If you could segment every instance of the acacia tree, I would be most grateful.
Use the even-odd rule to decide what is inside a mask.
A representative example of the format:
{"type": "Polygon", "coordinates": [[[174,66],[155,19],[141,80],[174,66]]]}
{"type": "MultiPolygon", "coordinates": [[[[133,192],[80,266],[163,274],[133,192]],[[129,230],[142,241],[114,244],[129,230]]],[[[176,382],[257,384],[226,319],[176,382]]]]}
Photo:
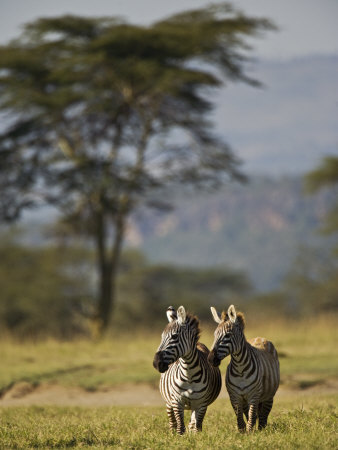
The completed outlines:
{"type": "MultiPolygon", "coordinates": [[[[37,198],[53,203],[62,211],[63,222],[72,228],[75,233],[88,236],[95,244],[100,282],[96,317],[101,332],[108,328],[114,303],[116,274],[128,216],[141,201],[150,198],[150,193],[178,183],[191,184],[195,186],[215,186],[229,176],[240,178],[237,160],[228,145],[214,135],[208,116],[214,105],[207,93],[220,87],[226,80],[241,81],[255,85],[259,84],[247,76],[245,70],[247,59],[242,53],[248,49],[244,38],[273,27],[267,20],[247,17],[236,11],[227,3],[173,16],[149,26],[131,25],[115,18],[87,18],[72,16],[40,19],[27,25],[23,34],[16,40],[0,48],[0,110],[7,115],[6,126],[0,138],[0,154],[17,155],[23,167],[29,167],[29,181],[30,203],[18,205],[16,218],[22,207],[32,206],[37,198]]],[[[14,178],[5,185],[17,188],[18,179],[14,178]]],[[[164,202],[152,201],[157,206],[164,202]]]]}

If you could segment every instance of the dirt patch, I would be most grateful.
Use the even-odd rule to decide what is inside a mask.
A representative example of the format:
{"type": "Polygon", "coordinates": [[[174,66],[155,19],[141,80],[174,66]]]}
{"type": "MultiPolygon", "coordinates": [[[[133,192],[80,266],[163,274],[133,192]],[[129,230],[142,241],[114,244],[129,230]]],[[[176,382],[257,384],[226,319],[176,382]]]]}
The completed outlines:
{"type": "Polygon", "coordinates": [[[314,375],[304,374],[298,373],[298,374],[286,377],[284,377],[283,381],[283,385],[280,387],[283,389],[298,391],[298,390],[303,392],[309,390],[310,392],[317,391],[323,391],[329,393],[338,392],[338,378],[328,378],[330,377],[320,378],[314,375]]]}
{"type": "Polygon", "coordinates": [[[5,396],[8,395],[8,398],[15,399],[20,399],[30,394],[35,390],[35,386],[28,382],[20,382],[18,383],[17,383],[8,390],[5,394],[5,396]]]}
{"type": "MultiPolygon", "coordinates": [[[[128,384],[118,387],[90,392],[78,387],[69,387],[53,384],[43,384],[38,387],[26,382],[22,382],[16,384],[5,393],[0,400],[0,407],[13,406],[47,405],[66,406],[159,406],[163,406],[164,402],[160,395],[158,388],[151,387],[147,384],[128,384]]],[[[338,392],[338,380],[329,380],[323,384],[309,386],[305,389],[296,389],[292,387],[281,386],[277,392],[276,397],[319,394],[333,394],[338,392]]],[[[223,387],[219,398],[229,398],[224,386],[223,387]]]]}
{"type": "Polygon", "coordinates": [[[142,406],[164,404],[159,391],[146,384],[138,385],[124,385],[117,388],[101,390],[90,392],[78,387],[69,387],[45,384],[35,387],[26,382],[24,386],[20,383],[15,385],[4,394],[0,401],[0,406],[33,405],[85,406],[137,405],[142,406]]]}

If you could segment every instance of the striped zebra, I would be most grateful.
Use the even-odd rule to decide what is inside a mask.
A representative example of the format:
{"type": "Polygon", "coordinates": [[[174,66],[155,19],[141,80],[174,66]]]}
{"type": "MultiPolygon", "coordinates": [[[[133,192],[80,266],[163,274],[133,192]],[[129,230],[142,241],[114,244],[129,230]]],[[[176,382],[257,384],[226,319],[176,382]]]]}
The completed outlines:
{"type": "Polygon", "coordinates": [[[257,416],[259,430],[267,426],[267,420],[273,404],[273,398],[278,388],[280,379],[279,362],[277,352],[273,344],[264,338],[257,337],[248,342],[244,335],[245,317],[241,312],[236,313],[235,307],[231,304],[227,313],[223,312],[221,319],[215,309],[211,307],[213,318],[218,324],[212,349],[209,355],[209,360],[214,366],[218,367],[222,359],[231,354],[231,359],[226,372],[226,386],[232,406],[237,416],[237,423],[239,431],[251,431],[255,425],[257,416]],[[246,426],[243,417],[243,411],[247,420],[246,426]]]}
{"type": "Polygon", "coordinates": [[[221,389],[221,375],[219,369],[209,364],[208,359],[209,351],[206,346],[198,342],[200,331],[198,318],[185,312],[185,308],[181,305],[176,312],[173,307],[168,307],[167,314],[169,322],[162,334],[162,340],[154,359],[153,366],[161,373],[160,384],[160,392],[166,403],[170,429],[180,434],[185,433],[184,416],[184,409],[192,410],[189,426],[189,431],[201,431],[203,421],[207,408],[218,396],[221,389]]]}

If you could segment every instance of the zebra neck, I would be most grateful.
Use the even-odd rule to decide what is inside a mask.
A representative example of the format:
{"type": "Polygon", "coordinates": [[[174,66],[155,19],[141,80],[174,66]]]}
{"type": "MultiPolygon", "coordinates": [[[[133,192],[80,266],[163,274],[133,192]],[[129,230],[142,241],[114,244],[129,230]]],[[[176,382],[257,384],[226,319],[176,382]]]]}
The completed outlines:
{"type": "Polygon", "coordinates": [[[250,356],[251,354],[249,346],[250,347],[243,334],[241,341],[240,350],[236,353],[232,353],[231,358],[231,367],[233,374],[242,375],[245,373],[248,368],[248,364],[250,361],[251,357],[250,356]]]}
{"type": "Polygon", "coordinates": [[[196,373],[200,371],[199,356],[198,351],[196,346],[194,346],[189,353],[180,358],[179,361],[180,365],[181,373],[184,377],[187,380],[191,381],[196,373]]]}

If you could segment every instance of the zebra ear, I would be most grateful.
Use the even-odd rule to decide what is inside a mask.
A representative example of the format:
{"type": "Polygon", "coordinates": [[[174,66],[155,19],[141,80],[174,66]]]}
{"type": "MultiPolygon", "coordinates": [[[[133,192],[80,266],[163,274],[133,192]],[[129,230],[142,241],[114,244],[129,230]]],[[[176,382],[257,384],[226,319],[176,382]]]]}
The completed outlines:
{"type": "Polygon", "coordinates": [[[222,322],[221,321],[221,319],[218,314],[215,308],[213,307],[209,308],[211,309],[211,312],[215,322],[218,323],[222,322]]]}
{"type": "Polygon", "coordinates": [[[228,313],[227,313],[229,318],[232,323],[235,323],[237,315],[236,312],[234,305],[230,305],[230,307],[228,309],[228,313]]]}
{"type": "Polygon", "coordinates": [[[178,322],[181,326],[186,320],[186,312],[184,307],[182,306],[180,306],[177,311],[178,322]]]}
{"type": "Polygon", "coordinates": [[[177,320],[177,314],[175,309],[171,306],[170,305],[167,309],[166,314],[169,322],[174,322],[172,321],[177,320]]]}

